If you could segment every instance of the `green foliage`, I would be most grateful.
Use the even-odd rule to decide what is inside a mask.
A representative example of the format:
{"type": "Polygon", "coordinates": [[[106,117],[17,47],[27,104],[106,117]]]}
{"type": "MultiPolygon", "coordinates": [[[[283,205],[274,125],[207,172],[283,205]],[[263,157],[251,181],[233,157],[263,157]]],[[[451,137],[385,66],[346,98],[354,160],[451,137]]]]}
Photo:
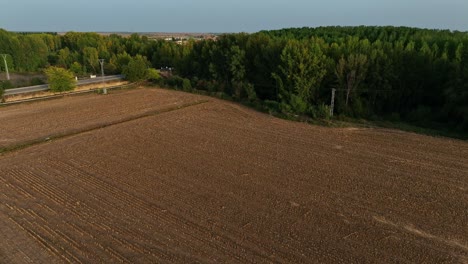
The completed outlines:
{"type": "Polygon", "coordinates": [[[276,101],[269,100],[265,100],[263,103],[263,104],[266,109],[270,114],[275,113],[277,113],[281,111],[280,106],[280,104],[276,101]]]}
{"type": "Polygon", "coordinates": [[[239,46],[236,45],[231,47],[230,52],[229,64],[230,72],[232,77],[231,78],[233,82],[240,82],[244,81],[246,72],[245,69],[245,51],[241,50],[239,46]]]}
{"type": "Polygon", "coordinates": [[[91,68],[92,69],[92,73],[97,73],[99,68],[99,56],[98,51],[96,48],[92,47],[85,47],[83,50],[83,64],[87,67],[91,68]]]}
{"type": "Polygon", "coordinates": [[[182,83],[182,87],[183,91],[184,91],[188,92],[192,90],[192,88],[191,83],[189,79],[184,78],[182,83]]]}
{"type": "Polygon", "coordinates": [[[124,74],[126,79],[132,82],[143,80],[147,79],[148,69],[148,64],[149,64],[146,58],[140,55],[137,55],[130,60],[127,66],[125,66],[123,70],[123,74],[124,74]]]}
{"type": "MultiPolygon", "coordinates": [[[[9,71],[11,71],[15,69],[15,67],[13,59],[11,55],[9,54],[6,55],[6,60],[8,67],[9,71]]],[[[6,71],[5,65],[4,62],[3,57],[0,56],[0,71],[6,71]]]]}
{"type": "Polygon", "coordinates": [[[157,82],[161,79],[160,72],[157,70],[153,68],[149,68],[148,70],[147,68],[147,79],[153,82],[157,82]]]}
{"type": "Polygon", "coordinates": [[[3,97],[5,89],[3,86],[3,82],[0,81],[0,101],[3,101],[3,97]]]}
{"type": "Polygon", "coordinates": [[[0,87],[4,89],[4,90],[13,88],[13,85],[11,81],[7,80],[0,80],[0,87]]]}
{"type": "MultiPolygon", "coordinates": [[[[136,34],[126,37],[116,35],[104,36],[94,33],[69,32],[62,36],[55,34],[19,34],[0,30],[0,51],[6,54],[10,72],[37,72],[50,65],[70,69],[74,74],[79,75],[99,72],[98,58],[105,59],[105,73],[124,73],[132,80],[153,79],[157,78],[148,68],[172,67],[180,77],[159,80],[179,88],[189,90],[188,83],[183,79],[190,79],[192,87],[214,94],[222,94],[240,101],[261,102],[277,102],[273,108],[280,112],[309,115],[321,119],[324,102],[330,102],[330,88],[337,88],[334,114],[348,117],[399,120],[425,126],[432,126],[437,123],[454,130],[468,132],[468,32],[457,32],[400,27],[360,27],[338,27],[296,28],[260,32],[252,34],[224,34],[215,41],[191,41],[184,45],[141,37],[136,34]]],[[[0,62],[0,78],[4,71],[4,64],[0,62]]]]}
{"type": "Polygon", "coordinates": [[[66,48],[59,50],[58,55],[58,65],[63,66],[61,67],[66,67],[69,65],[70,65],[72,57],[70,54],[70,50],[68,47],[64,47],[66,48]]]}
{"type": "Polygon", "coordinates": [[[365,102],[360,98],[358,97],[354,99],[352,103],[351,109],[353,116],[358,118],[361,117],[367,117],[368,115],[367,106],[366,108],[365,102]]]}
{"type": "Polygon", "coordinates": [[[316,106],[311,106],[309,110],[309,115],[316,119],[323,119],[327,120],[331,118],[330,113],[330,108],[329,106],[322,103],[316,106]]]}
{"type": "Polygon", "coordinates": [[[111,63],[117,65],[117,71],[122,72],[123,72],[123,70],[129,63],[132,59],[132,57],[128,54],[125,52],[118,54],[111,59],[111,63]]]}
{"type": "Polygon", "coordinates": [[[256,101],[257,99],[257,97],[254,85],[248,83],[244,85],[244,88],[247,94],[247,99],[251,102],[256,101]]]}
{"type": "Polygon", "coordinates": [[[73,73],[65,69],[57,67],[50,67],[45,70],[45,71],[48,81],[50,90],[53,92],[58,92],[69,91],[74,89],[76,85],[76,81],[74,77],[73,73]]]}
{"type": "Polygon", "coordinates": [[[306,111],[308,107],[308,105],[300,96],[293,94],[291,94],[290,98],[290,102],[289,104],[293,113],[304,114],[306,111]]]}
{"type": "Polygon", "coordinates": [[[72,63],[69,69],[72,72],[77,76],[79,76],[83,75],[84,72],[83,69],[82,65],[78,62],[77,63],[76,61],[72,63]]]}
{"type": "Polygon", "coordinates": [[[346,59],[342,57],[337,64],[335,72],[338,80],[339,87],[346,91],[346,105],[348,105],[349,98],[352,92],[357,89],[366,76],[367,68],[367,56],[363,54],[350,54],[346,59]]]}
{"type": "Polygon", "coordinates": [[[279,67],[279,73],[274,74],[274,77],[278,82],[280,90],[280,96],[286,100],[290,98],[291,102],[298,102],[297,96],[306,104],[315,99],[315,94],[326,72],[324,66],[325,58],[318,43],[313,39],[309,41],[302,41],[292,40],[288,41],[281,54],[281,63],[279,67]],[[292,98],[293,94],[296,97],[292,98]]]}
{"type": "Polygon", "coordinates": [[[44,80],[43,79],[38,77],[35,77],[31,79],[30,84],[32,86],[45,84],[44,80]]]}
{"type": "Polygon", "coordinates": [[[172,88],[179,89],[183,88],[184,78],[183,78],[179,76],[175,75],[168,78],[165,80],[165,84],[172,88]]]}

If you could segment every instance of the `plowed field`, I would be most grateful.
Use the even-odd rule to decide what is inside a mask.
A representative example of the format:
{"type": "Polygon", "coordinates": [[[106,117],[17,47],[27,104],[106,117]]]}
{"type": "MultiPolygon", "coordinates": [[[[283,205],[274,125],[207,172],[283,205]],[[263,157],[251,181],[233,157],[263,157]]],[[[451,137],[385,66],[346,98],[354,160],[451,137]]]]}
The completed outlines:
{"type": "Polygon", "coordinates": [[[0,263],[113,263],[122,262],[145,263],[271,263],[468,263],[468,142],[425,136],[393,130],[354,128],[326,128],[278,119],[231,103],[211,98],[164,90],[144,88],[114,92],[106,96],[93,94],[0,108],[0,147],[5,151],[0,157],[0,263]]]}

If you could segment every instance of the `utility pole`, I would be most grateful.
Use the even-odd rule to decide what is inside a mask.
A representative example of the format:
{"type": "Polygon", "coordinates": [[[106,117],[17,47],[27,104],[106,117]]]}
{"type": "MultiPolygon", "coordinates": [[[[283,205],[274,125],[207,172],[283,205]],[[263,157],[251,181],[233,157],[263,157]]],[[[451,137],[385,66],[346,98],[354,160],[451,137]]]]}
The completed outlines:
{"type": "MultiPolygon", "coordinates": [[[[103,86],[104,86],[104,67],[103,69],[104,63],[105,60],[103,59],[99,59],[99,61],[101,68],[101,79],[103,86]]],[[[103,89],[103,94],[107,94],[107,89],[104,87],[103,89]]]]}
{"type": "Polygon", "coordinates": [[[335,99],[335,95],[336,89],[334,88],[332,88],[331,104],[330,107],[330,116],[333,117],[334,107],[335,99]]]}
{"type": "Polygon", "coordinates": [[[10,76],[9,74],[8,67],[6,59],[7,54],[0,54],[3,58],[5,66],[6,72],[7,81],[8,80],[10,80],[10,76]]]}

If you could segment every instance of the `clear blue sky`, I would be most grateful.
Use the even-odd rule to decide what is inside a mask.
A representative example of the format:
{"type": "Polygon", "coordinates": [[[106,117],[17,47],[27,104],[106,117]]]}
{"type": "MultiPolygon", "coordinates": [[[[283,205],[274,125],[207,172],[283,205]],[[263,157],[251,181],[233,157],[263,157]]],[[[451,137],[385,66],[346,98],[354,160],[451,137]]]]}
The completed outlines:
{"type": "Polygon", "coordinates": [[[291,27],[338,25],[391,25],[468,31],[468,0],[273,0],[124,0],[0,0],[0,27],[10,31],[120,31],[143,32],[254,32],[264,29],[275,29],[291,27]]]}

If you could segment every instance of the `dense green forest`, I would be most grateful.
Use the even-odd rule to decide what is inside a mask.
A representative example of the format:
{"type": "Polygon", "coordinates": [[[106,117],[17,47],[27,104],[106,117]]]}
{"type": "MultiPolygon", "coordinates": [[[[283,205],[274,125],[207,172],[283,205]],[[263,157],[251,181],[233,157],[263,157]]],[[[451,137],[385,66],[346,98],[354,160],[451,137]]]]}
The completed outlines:
{"type": "MultiPolygon", "coordinates": [[[[468,133],[468,33],[400,27],[330,27],[285,29],[247,34],[243,33],[222,35],[216,40],[190,41],[183,45],[168,41],[147,39],[136,34],[126,37],[116,35],[104,36],[94,33],[83,33],[69,32],[64,35],[50,34],[19,34],[0,30],[0,53],[6,54],[10,70],[20,72],[40,71],[51,65],[66,68],[78,75],[99,72],[99,58],[105,59],[105,74],[129,72],[129,64],[155,68],[174,67],[176,76],[165,80],[166,84],[189,90],[193,88],[228,96],[236,100],[255,102],[282,113],[324,118],[328,116],[332,88],[336,90],[334,115],[358,118],[402,121],[417,125],[468,133]]],[[[3,63],[0,63],[0,71],[4,71],[3,63]]]]}

